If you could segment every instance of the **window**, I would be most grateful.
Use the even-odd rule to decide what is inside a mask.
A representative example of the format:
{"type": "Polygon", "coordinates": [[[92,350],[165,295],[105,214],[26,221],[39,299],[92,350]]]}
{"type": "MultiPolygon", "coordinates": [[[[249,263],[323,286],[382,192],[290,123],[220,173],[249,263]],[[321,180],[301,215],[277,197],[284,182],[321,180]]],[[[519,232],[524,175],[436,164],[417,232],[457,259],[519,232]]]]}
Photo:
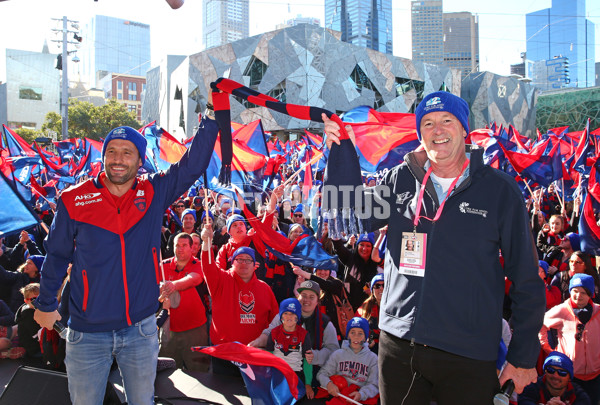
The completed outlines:
{"type": "Polygon", "coordinates": [[[134,82],[129,82],[128,84],[128,88],[129,92],[137,93],[137,84],[134,82]]]}
{"type": "Polygon", "coordinates": [[[128,96],[128,100],[136,101],[137,99],[137,95],[135,94],[129,93],[128,96]]]}
{"type": "Polygon", "coordinates": [[[242,76],[250,76],[249,88],[250,87],[256,90],[256,89],[260,83],[267,69],[267,65],[253,55],[245,70],[242,76]]]}
{"type": "Polygon", "coordinates": [[[124,99],[123,98],[123,94],[122,93],[118,93],[117,95],[117,99],[120,100],[124,99]]]}
{"type": "Polygon", "coordinates": [[[42,88],[37,88],[26,86],[20,86],[19,93],[19,97],[20,99],[31,100],[42,100],[42,88]]]}
{"type": "Polygon", "coordinates": [[[117,88],[118,90],[122,90],[123,88],[123,82],[121,81],[117,81],[117,88]]]}
{"type": "Polygon", "coordinates": [[[128,105],[127,108],[129,112],[133,112],[135,114],[137,111],[137,106],[135,105],[128,105]]]}

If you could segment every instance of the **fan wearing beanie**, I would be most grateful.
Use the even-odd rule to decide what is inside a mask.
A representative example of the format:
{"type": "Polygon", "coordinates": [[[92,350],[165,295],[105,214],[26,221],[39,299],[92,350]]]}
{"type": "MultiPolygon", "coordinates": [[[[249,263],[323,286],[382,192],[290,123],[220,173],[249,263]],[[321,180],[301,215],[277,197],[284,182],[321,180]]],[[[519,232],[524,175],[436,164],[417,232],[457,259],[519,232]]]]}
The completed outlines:
{"type": "MultiPolygon", "coordinates": [[[[368,232],[388,226],[388,238],[384,269],[385,279],[380,315],[379,368],[381,399],[383,404],[392,404],[404,397],[405,403],[428,404],[434,392],[439,402],[451,403],[459,398],[462,404],[489,404],[506,381],[513,380],[517,394],[537,378],[535,366],[539,352],[538,332],[545,312],[544,285],[538,274],[538,259],[528,222],[529,218],[520,190],[513,177],[483,164],[483,148],[465,143],[469,132],[469,106],[461,97],[439,90],[426,95],[415,108],[415,131],[422,148],[409,153],[381,179],[378,185],[357,192],[366,202],[362,215],[368,232]],[[504,282],[505,278],[511,281],[512,310],[520,316],[513,319],[513,337],[506,356],[507,364],[499,378],[494,365],[501,334],[501,324],[504,282]],[[408,252],[409,240],[413,240],[420,249],[408,252]],[[498,261],[499,251],[504,259],[504,267],[498,261]]],[[[339,145],[346,134],[353,140],[355,135],[350,124],[341,129],[339,124],[323,117],[327,146],[339,145]]],[[[347,173],[355,169],[349,161],[343,168],[347,173]]]]}
{"type": "Polygon", "coordinates": [[[104,398],[108,375],[114,359],[118,363],[128,404],[154,404],[154,384],[156,375],[158,352],[156,313],[158,307],[160,273],[161,227],[163,216],[168,207],[190,188],[207,168],[219,130],[216,122],[205,117],[201,120],[196,136],[180,160],[163,172],[146,175],[137,175],[146,160],[147,140],[134,128],[123,126],[112,129],[105,137],[101,153],[104,170],[97,176],[67,189],[62,193],[50,231],[45,241],[46,256],[41,269],[40,294],[33,304],[37,308],[33,317],[43,328],[52,329],[56,321],[69,326],[65,360],[71,401],[75,404],[100,404],[104,398]],[[57,295],[67,272],[71,263],[70,282],[69,319],[62,319],[57,310],[57,295]],[[114,340],[115,333],[119,335],[118,344],[114,340]]]}
{"type": "Polygon", "coordinates": [[[592,404],[597,404],[600,399],[600,338],[600,306],[592,301],[594,294],[594,279],[590,275],[578,273],[571,278],[569,286],[570,297],[561,304],[554,307],[546,312],[543,325],[539,333],[539,337],[543,349],[547,354],[552,350],[548,338],[548,330],[553,329],[557,330],[558,341],[555,350],[564,354],[572,360],[574,381],[586,391],[590,398],[592,404]]]}

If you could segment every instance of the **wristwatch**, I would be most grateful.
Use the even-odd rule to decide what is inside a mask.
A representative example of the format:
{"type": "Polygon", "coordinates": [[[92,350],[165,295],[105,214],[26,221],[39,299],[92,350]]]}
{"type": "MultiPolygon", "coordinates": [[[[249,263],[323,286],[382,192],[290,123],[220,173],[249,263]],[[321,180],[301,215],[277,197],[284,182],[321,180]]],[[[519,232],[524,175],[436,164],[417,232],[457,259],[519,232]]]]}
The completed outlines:
{"type": "Polygon", "coordinates": [[[208,103],[204,112],[204,116],[210,119],[214,120],[215,118],[214,108],[212,104],[208,103]]]}

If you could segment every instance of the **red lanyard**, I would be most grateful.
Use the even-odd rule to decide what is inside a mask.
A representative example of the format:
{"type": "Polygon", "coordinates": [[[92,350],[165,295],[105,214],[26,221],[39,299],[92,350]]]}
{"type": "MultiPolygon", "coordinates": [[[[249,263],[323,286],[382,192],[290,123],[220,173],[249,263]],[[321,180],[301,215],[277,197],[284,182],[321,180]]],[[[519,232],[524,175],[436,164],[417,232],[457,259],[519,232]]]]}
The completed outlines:
{"type": "Polygon", "coordinates": [[[451,184],[445,197],[438,209],[434,218],[432,219],[425,216],[420,216],[420,214],[425,188],[428,180],[433,170],[434,169],[430,166],[426,173],[422,183],[417,203],[417,209],[416,214],[414,220],[414,232],[416,232],[416,228],[418,224],[420,218],[423,218],[433,222],[437,221],[441,215],[444,206],[446,201],[456,185],[459,179],[463,174],[467,167],[469,163],[469,159],[466,159],[461,170],[461,172],[454,180],[451,184]]]}

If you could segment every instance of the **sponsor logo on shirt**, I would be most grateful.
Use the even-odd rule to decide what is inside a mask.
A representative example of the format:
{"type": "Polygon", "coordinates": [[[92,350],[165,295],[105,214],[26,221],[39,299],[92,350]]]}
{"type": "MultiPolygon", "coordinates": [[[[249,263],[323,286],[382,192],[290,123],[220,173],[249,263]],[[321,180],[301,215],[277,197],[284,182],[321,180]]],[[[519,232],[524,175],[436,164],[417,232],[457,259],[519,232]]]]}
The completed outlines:
{"type": "Polygon", "coordinates": [[[93,199],[100,195],[101,193],[97,192],[99,193],[89,193],[81,195],[79,195],[75,197],[75,201],[84,200],[88,200],[93,199]]]}
{"type": "Polygon", "coordinates": [[[459,205],[459,209],[461,213],[471,214],[480,215],[484,218],[487,218],[488,211],[487,210],[475,209],[468,206],[471,205],[467,202],[463,202],[459,205]]]}
{"type": "Polygon", "coordinates": [[[400,205],[402,205],[413,196],[412,195],[409,191],[399,194],[397,194],[396,203],[400,205]]]}

